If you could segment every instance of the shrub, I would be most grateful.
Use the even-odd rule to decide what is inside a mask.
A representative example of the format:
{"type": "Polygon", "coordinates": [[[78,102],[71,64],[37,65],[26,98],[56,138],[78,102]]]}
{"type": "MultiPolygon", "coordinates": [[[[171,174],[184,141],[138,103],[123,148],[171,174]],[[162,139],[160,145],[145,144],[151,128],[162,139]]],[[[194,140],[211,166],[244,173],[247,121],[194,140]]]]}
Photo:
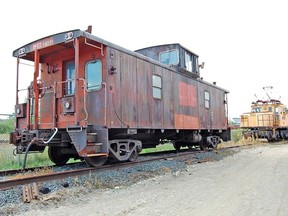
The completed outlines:
{"type": "Polygon", "coordinates": [[[237,142],[241,140],[243,136],[243,130],[241,129],[236,129],[231,131],[232,133],[232,141],[237,142]]]}
{"type": "Polygon", "coordinates": [[[0,120],[0,134],[7,134],[13,131],[14,127],[14,119],[11,118],[11,119],[0,120]]]}

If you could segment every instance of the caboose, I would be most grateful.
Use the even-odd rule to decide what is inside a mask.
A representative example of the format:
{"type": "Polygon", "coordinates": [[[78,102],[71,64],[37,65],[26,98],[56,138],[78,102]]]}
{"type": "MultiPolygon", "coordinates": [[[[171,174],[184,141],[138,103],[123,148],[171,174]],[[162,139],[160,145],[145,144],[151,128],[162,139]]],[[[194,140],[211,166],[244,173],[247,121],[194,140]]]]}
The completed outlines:
{"type": "Polygon", "coordinates": [[[35,41],[21,47],[13,52],[13,56],[17,58],[17,87],[15,111],[15,131],[11,133],[10,142],[16,145],[16,153],[43,152],[47,146],[50,159],[57,165],[65,165],[70,158],[77,158],[84,159],[89,166],[101,166],[110,158],[119,161],[132,161],[136,160],[142,148],[154,147],[169,140],[177,150],[184,146],[199,146],[203,149],[210,147],[216,147],[221,140],[230,140],[230,130],[228,126],[228,104],[227,97],[228,91],[213,84],[207,82],[200,78],[198,59],[197,55],[179,44],[169,44],[145,48],[133,52],[95,36],[91,34],[91,26],[86,30],[73,30],[52,35],[35,41]],[[34,68],[34,78],[26,90],[26,99],[23,103],[19,103],[19,93],[24,90],[18,88],[20,71],[19,66],[23,60],[31,61],[34,68]]]}

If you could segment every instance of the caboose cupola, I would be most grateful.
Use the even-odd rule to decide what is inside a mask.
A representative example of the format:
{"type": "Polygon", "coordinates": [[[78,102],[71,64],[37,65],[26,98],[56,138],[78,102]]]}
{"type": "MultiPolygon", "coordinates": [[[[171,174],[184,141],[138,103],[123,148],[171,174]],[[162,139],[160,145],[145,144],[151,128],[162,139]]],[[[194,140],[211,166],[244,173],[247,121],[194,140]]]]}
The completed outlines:
{"type": "MultiPolygon", "coordinates": [[[[156,46],[149,47],[141,49],[134,51],[136,52],[153,59],[162,63],[169,66],[176,68],[177,71],[181,72],[196,78],[199,78],[200,76],[198,61],[198,55],[192,52],[178,43],[174,43],[176,44],[168,44],[156,46]]],[[[200,67],[204,67],[204,63],[203,62],[200,67]]]]}

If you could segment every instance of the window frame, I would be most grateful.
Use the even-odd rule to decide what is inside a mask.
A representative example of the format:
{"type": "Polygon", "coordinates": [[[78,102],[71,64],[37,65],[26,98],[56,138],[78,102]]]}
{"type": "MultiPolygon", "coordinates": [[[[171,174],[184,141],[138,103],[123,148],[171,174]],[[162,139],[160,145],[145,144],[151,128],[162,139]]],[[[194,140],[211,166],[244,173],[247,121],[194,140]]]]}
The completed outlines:
{"type": "Polygon", "coordinates": [[[166,50],[159,53],[159,62],[166,65],[178,65],[180,60],[179,59],[179,50],[177,49],[168,49],[170,50],[166,50]],[[165,53],[173,52],[176,51],[177,58],[177,62],[175,63],[170,64],[170,57],[169,60],[169,64],[167,64],[161,61],[161,56],[164,52],[165,53]]]}
{"type": "Polygon", "coordinates": [[[210,92],[205,90],[204,93],[204,106],[208,111],[210,108],[210,100],[211,102],[210,92]]]}
{"type": "Polygon", "coordinates": [[[65,61],[65,81],[67,81],[66,86],[65,84],[64,95],[70,96],[71,95],[75,95],[75,87],[76,71],[76,65],[74,60],[68,60],[70,61],[65,61]],[[74,77],[70,78],[71,74],[70,73],[68,77],[68,70],[67,70],[72,63],[74,66],[74,77]]]}
{"type": "Polygon", "coordinates": [[[100,91],[102,89],[103,75],[103,64],[101,59],[94,59],[87,61],[85,64],[85,74],[86,84],[86,88],[87,92],[98,91],[100,91]],[[89,88],[89,79],[88,72],[90,72],[86,69],[88,69],[88,64],[92,62],[98,62],[102,63],[100,65],[100,76],[101,80],[99,85],[96,85],[93,87],[93,86],[89,88]],[[94,87],[96,86],[96,88],[94,87]]]}
{"type": "Polygon", "coordinates": [[[194,62],[194,56],[190,53],[185,50],[185,55],[184,53],[185,59],[185,66],[186,70],[192,73],[194,72],[195,73],[193,70],[194,62]],[[190,60],[190,64],[188,64],[188,57],[189,57],[191,61],[190,60]]]}
{"type": "Polygon", "coordinates": [[[160,100],[162,100],[163,96],[162,94],[163,90],[162,92],[163,86],[163,80],[161,76],[156,74],[153,74],[152,77],[152,93],[153,99],[160,100]],[[160,78],[160,84],[159,86],[156,82],[155,84],[154,77],[160,78]],[[160,97],[154,93],[155,91],[153,90],[159,90],[160,92],[160,97]]]}

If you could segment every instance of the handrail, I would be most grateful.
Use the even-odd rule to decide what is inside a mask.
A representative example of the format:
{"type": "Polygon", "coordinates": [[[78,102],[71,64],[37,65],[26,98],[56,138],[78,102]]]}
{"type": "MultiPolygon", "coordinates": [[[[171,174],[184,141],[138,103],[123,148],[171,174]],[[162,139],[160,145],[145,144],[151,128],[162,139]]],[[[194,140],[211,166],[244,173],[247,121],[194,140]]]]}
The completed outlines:
{"type": "Polygon", "coordinates": [[[86,105],[87,107],[86,100],[87,86],[86,80],[83,78],[79,78],[79,80],[82,80],[84,84],[84,107],[83,107],[86,117],[81,121],[86,121],[88,118],[88,114],[87,109],[86,105]]]}
{"type": "Polygon", "coordinates": [[[101,42],[101,47],[99,47],[95,45],[88,42],[87,43],[87,38],[85,38],[85,44],[90,46],[101,50],[101,55],[104,56],[103,48],[103,44],[101,42]]]}

